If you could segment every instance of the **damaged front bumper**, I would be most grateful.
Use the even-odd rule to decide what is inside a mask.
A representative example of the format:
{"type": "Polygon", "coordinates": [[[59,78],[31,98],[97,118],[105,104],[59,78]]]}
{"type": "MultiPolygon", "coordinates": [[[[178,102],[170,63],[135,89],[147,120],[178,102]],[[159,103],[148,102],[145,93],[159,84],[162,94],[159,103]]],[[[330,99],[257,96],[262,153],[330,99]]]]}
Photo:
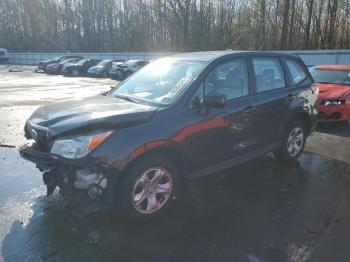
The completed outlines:
{"type": "Polygon", "coordinates": [[[60,156],[38,150],[32,145],[28,146],[22,146],[19,150],[21,157],[31,162],[35,163],[38,169],[43,172],[43,180],[47,188],[47,196],[51,195],[54,191],[56,187],[59,187],[60,193],[64,198],[69,206],[81,213],[88,213],[103,209],[108,209],[113,207],[114,203],[114,189],[116,185],[117,176],[108,165],[90,159],[74,160],[64,158],[60,156]]]}

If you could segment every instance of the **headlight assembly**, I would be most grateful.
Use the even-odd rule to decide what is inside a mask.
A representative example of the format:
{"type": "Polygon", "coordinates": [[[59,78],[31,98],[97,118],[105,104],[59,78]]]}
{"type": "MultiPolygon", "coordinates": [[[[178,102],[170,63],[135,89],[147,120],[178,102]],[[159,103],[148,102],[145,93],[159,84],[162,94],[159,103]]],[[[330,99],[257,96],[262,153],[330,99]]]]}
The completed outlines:
{"type": "Polygon", "coordinates": [[[337,105],[341,105],[345,103],[345,101],[343,100],[326,100],[322,103],[326,106],[337,105]]]}
{"type": "Polygon", "coordinates": [[[56,140],[53,145],[50,152],[70,159],[77,159],[82,157],[86,155],[93,150],[106,139],[112,134],[112,131],[102,133],[88,136],[81,136],[73,138],[56,140]]]}

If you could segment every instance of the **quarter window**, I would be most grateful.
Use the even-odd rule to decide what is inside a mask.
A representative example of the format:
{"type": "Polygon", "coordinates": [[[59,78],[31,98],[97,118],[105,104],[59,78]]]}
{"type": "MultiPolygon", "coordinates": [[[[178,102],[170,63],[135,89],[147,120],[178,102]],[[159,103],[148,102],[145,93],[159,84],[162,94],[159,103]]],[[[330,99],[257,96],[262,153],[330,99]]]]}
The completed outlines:
{"type": "Polygon", "coordinates": [[[285,87],[285,81],[284,74],[278,59],[270,58],[254,58],[253,63],[255,74],[257,91],[258,93],[285,87]]]}
{"type": "Polygon", "coordinates": [[[303,69],[298,62],[288,59],[286,62],[288,68],[292,78],[292,82],[293,84],[297,84],[301,82],[307,77],[303,69]]]}

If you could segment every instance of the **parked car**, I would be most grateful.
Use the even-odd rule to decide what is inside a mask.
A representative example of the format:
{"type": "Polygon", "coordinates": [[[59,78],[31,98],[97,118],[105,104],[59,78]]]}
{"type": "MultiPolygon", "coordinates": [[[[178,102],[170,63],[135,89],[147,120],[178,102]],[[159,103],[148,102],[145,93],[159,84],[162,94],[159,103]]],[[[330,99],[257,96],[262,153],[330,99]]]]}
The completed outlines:
{"type": "Polygon", "coordinates": [[[108,74],[111,79],[116,79],[116,73],[119,67],[120,66],[124,64],[126,62],[124,61],[120,61],[116,62],[113,62],[112,65],[111,69],[109,70],[108,74]]]}
{"type": "Polygon", "coordinates": [[[63,68],[65,68],[66,65],[70,64],[74,64],[83,59],[80,58],[72,58],[68,59],[58,63],[49,64],[46,69],[46,72],[49,74],[59,74],[61,73],[63,68]]]}
{"type": "Polygon", "coordinates": [[[70,76],[77,77],[82,75],[86,75],[87,72],[89,68],[94,66],[98,64],[101,60],[97,59],[83,59],[78,62],[74,64],[67,66],[66,67],[64,73],[65,76],[70,76]]]}
{"type": "Polygon", "coordinates": [[[344,122],[350,124],[350,65],[320,65],[313,67],[310,71],[313,77],[319,88],[319,97],[318,104],[320,119],[320,121],[327,122],[344,122]]]}
{"type": "Polygon", "coordinates": [[[94,77],[107,77],[108,75],[108,73],[112,66],[112,60],[103,60],[100,62],[95,66],[89,68],[87,73],[88,73],[89,76],[94,77]]]}
{"type": "Polygon", "coordinates": [[[3,63],[8,61],[9,60],[8,55],[8,53],[6,49],[0,48],[0,63],[3,63]]]}
{"type": "Polygon", "coordinates": [[[65,60],[72,58],[78,58],[82,59],[82,57],[81,56],[69,55],[64,55],[66,56],[54,57],[56,58],[46,60],[39,62],[38,67],[36,71],[42,71],[46,72],[48,64],[49,65],[55,63],[59,63],[65,60]]]}
{"type": "Polygon", "coordinates": [[[180,54],[155,61],[115,87],[108,95],[44,105],[37,109],[26,122],[25,134],[28,139],[34,139],[34,144],[21,147],[20,152],[22,157],[37,164],[38,168],[42,171],[49,196],[58,185],[60,192],[70,204],[85,212],[108,208],[117,208],[121,215],[131,220],[143,221],[158,215],[166,209],[175,198],[182,181],[201,177],[271,152],[280,159],[287,161],[296,160],[303,151],[306,139],[315,126],[317,115],[316,105],[317,93],[310,74],[300,58],[282,53],[268,52],[239,52],[218,51],[180,54]]]}
{"type": "Polygon", "coordinates": [[[122,63],[116,63],[109,72],[110,77],[113,79],[119,80],[123,80],[131,75],[149,63],[149,61],[137,60],[129,60],[129,61],[122,63]]]}

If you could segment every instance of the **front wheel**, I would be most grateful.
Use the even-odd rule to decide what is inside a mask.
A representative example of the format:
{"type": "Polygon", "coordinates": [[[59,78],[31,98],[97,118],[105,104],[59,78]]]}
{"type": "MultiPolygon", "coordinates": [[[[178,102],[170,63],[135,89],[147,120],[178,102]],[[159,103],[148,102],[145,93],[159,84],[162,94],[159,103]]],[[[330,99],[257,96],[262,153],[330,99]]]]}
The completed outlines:
{"type": "Polygon", "coordinates": [[[157,216],[164,212],[175,197],[175,196],[179,182],[177,170],[176,166],[169,159],[159,156],[152,156],[148,157],[144,157],[132,165],[127,171],[123,173],[124,177],[120,186],[117,196],[117,202],[122,215],[125,218],[137,222],[144,222],[157,216]]]}
{"type": "Polygon", "coordinates": [[[304,149],[306,140],[306,131],[307,129],[305,123],[302,121],[297,120],[297,121],[292,122],[292,123],[287,130],[282,140],[282,142],[281,146],[278,150],[274,152],[274,155],[279,159],[285,161],[292,161],[297,159],[302,153],[304,149]]]}

